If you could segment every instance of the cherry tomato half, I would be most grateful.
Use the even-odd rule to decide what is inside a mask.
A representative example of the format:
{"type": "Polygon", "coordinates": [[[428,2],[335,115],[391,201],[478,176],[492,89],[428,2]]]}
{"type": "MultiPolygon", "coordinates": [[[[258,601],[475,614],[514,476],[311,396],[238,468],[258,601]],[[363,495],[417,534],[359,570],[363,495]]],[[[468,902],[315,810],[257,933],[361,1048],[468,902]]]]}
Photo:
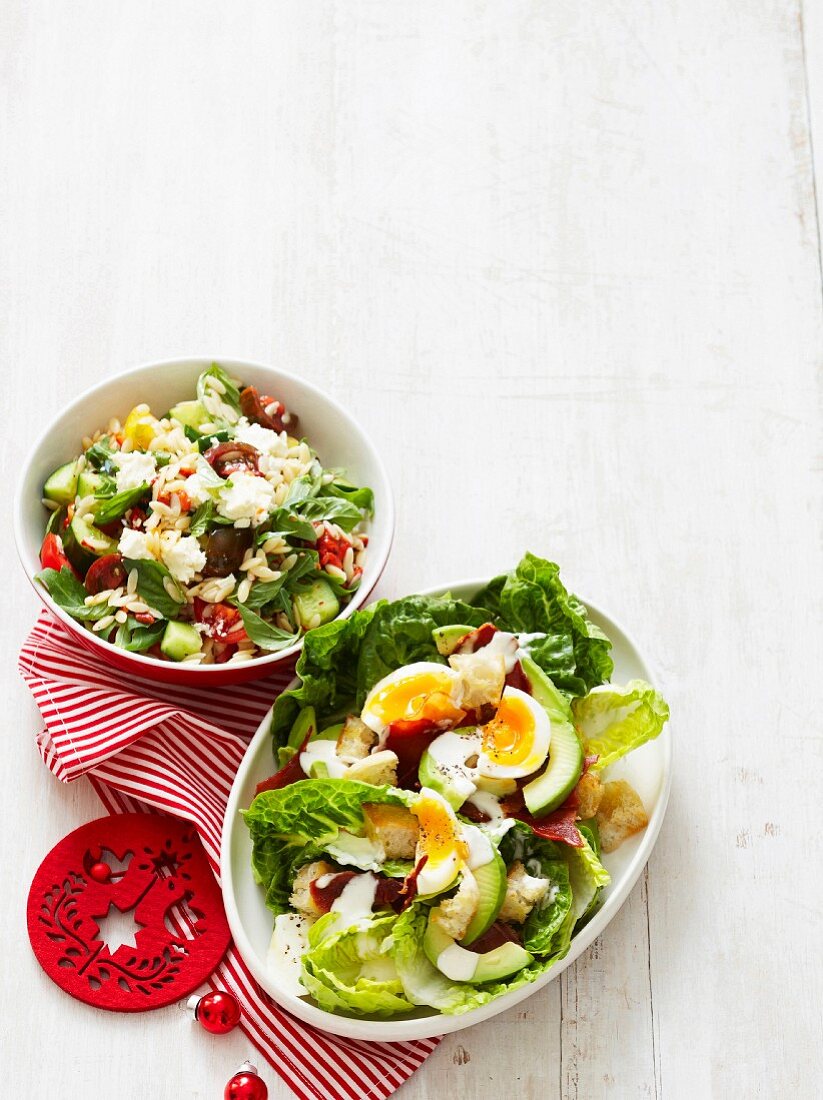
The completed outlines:
{"type": "Polygon", "coordinates": [[[247,639],[247,635],[242,621],[242,617],[238,609],[227,604],[210,604],[196,597],[194,603],[194,611],[197,622],[206,624],[208,637],[227,645],[236,644],[247,639]]]}
{"type": "Polygon", "coordinates": [[[64,552],[61,536],[50,532],[44,539],[40,552],[40,559],[41,565],[44,569],[51,568],[59,572],[64,567],[69,568],[76,576],[76,573],[64,552]]]}

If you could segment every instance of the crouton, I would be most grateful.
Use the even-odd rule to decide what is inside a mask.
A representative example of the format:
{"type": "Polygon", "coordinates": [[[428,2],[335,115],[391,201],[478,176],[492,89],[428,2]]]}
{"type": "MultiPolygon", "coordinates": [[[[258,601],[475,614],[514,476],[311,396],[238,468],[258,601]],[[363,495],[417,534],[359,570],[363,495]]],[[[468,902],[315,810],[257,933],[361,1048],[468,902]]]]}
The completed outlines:
{"type": "Polygon", "coordinates": [[[390,750],[383,750],[371,754],[349,766],[345,778],[376,785],[396,785],[397,779],[398,756],[390,750]]]}
{"type": "Polygon", "coordinates": [[[298,872],[294,880],[290,900],[292,907],[306,917],[313,919],[321,915],[321,910],[316,907],[312,898],[310,888],[311,883],[324,875],[336,872],[335,868],[327,862],[320,860],[303,866],[298,872]]]}
{"type": "Polygon", "coordinates": [[[577,814],[580,820],[586,820],[595,816],[600,805],[603,792],[603,786],[598,775],[592,772],[586,772],[581,777],[576,787],[576,793],[578,800],[577,814]]]}
{"type": "Polygon", "coordinates": [[[345,720],[336,745],[336,753],[338,757],[350,763],[362,759],[367,756],[378,741],[378,735],[372,730],[356,715],[348,715],[345,720]]]}
{"type": "Polygon", "coordinates": [[[607,853],[615,850],[629,837],[645,828],[648,823],[648,818],[640,797],[625,780],[617,780],[603,784],[601,800],[596,815],[602,850],[607,853]]]}
{"type": "Polygon", "coordinates": [[[367,836],[375,842],[381,844],[384,850],[386,859],[413,859],[417,843],[419,827],[416,817],[404,806],[365,803],[362,807],[365,821],[367,836]]]}
{"type": "Polygon", "coordinates": [[[463,708],[473,710],[489,704],[496,707],[499,703],[504,689],[506,672],[504,654],[483,648],[474,653],[466,654],[453,654],[449,659],[449,664],[458,675],[461,692],[460,704],[463,708]]]}
{"type": "Polygon", "coordinates": [[[480,900],[480,891],[474,876],[468,871],[464,871],[457,891],[451,898],[447,898],[431,911],[431,921],[454,939],[459,940],[463,938],[478,908],[480,900]]]}
{"type": "Polygon", "coordinates": [[[524,922],[532,910],[547,895],[550,885],[549,880],[530,876],[522,862],[517,860],[510,867],[507,874],[507,887],[504,902],[499,914],[499,919],[505,922],[520,923],[524,922]]]}

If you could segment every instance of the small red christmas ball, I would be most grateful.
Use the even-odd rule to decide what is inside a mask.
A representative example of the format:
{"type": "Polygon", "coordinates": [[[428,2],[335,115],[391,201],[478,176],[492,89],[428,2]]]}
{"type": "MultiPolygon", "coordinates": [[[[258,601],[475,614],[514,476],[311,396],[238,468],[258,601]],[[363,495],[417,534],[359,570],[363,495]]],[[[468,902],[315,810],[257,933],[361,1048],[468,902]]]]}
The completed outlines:
{"type": "Polygon", "coordinates": [[[108,882],[111,878],[112,873],[111,868],[107,863],[99,861],[90,866],[89,875],[96,881],[102,883],[108,882]]]}
{"type": "Polygon", "coordinates": [[[226,1085],[224,1092],[224,1100],[268,1100],[268,1090],[266,1084],[257,1074],[256,1067],[247,1061],[239,1069],[226,1085]]]}
{"type": "Polygon", "coordinates": [[[231,993],[219,990],[215,990],[207,993],[198,999],[194,1009],[195,1018],[206,1031],[215,1034],[226,1034],[235,1028],[240,1021],[241,1013],[238,1001],[231,993]]]}

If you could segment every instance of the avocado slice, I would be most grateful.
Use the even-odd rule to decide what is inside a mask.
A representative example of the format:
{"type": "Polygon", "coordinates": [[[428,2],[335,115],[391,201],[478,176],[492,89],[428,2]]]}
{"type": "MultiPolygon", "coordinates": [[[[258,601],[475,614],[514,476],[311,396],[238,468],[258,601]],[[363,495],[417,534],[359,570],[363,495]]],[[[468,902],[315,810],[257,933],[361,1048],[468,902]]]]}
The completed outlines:
{"type": "Polygon", "coordinates": [[[197,431],[202,424],[211,422],[210,416],[198,399],[180,402],[169,410],[169,416],[177,420],[185,427],[189,427],[197,431]]]}
{"type": "Polygon", "coordinates": [[[176,661],[181,661],[186,657],[200,651],[202,647],[202,641],[200,633],[191,624],[174,621],[169,621],[166,625],[160,645],[163,654],[176,661]]]}
{"type": "Polygon", "coordinates": [[[430,919],[425,932],[423,944],[425,954],[437,969],[454,981],[479,983],[502,979],[515,973],[531,963],[534,957],[521,946],[513,942],[506,942],[496,949],[482,954],[469,951],[458,944],[430,919]]]}
{"type": "Polygon", "coordinates": [[[523,788],[523,796],[527,808],[535,816],[542,816],[561,806],[576,785],[582,773],[584,760],[583,746],[571,720],[571,711],[568,703],[541,668],[528,657],[522,657],[521,664],[523,671],[529,682],[533,696],[545,709],[551,721],[551,739],[548,764],[540,774],[523,788]]]}
{"type": "Polygon", "coordinates": [[[478,775],[476,779],[476,784],[478,791],[486,792],[491,794],[498,798],[502,798],[514,794],[517,789],[517,781],[512,778],[503,778],[478,775]]]}
{"type": "Polygon", "coordinates": [[[488,930],[496,919],[505,899],[507,887],[507,873],[505,864],[497,849],[493,849],[493,860],[471,871],[479,888],[480,898],[478,907],[461,941],[465,945],[471,944],[488,930]]]}
{"type": "Polygon", "coordinates": [[[453,653],[459,641],[468,634],[473,632],[474,627],[461,625],[448,625],[436,628],[431,632],[438,651],[442,656],[448,656],[453,653]]]}
{"type": "Polygon", "coordinates": [[[312,740],[316,734],[317,726],[314,706],[307,706],[300,711],[289,733],[287,747],[296,750],[300,749],[307,736],[312,740]]]}
{"type": "Polygon", "coordinates": [[[454,809],[459,809],[475,790],[477,785],[473,771],[464,762],[480,751],[480,732],[474,727],[469,727],[464,730],[447,732],[436,738],[423,753],[419,763],[418,774],[421,787],[429,787],[444,797],[454,809]]]}
{"type": "Polygon", "coordinates": [[[321,731],[316,732],[310,740],[332,740],[337,741],[343,728],[343,723],[337,723],[321,731]]]}
{"type": "Polygon", "coordinates": [[[78,479],[77,460],[74,460],[59,467],[53,471],[46,481],[43,488],[43,496],[47,499],[66,505],[74,500],[77,490],[78,479]]]}
{"type": "Polygon", "coordinates": [[[296,586],[293,595],[293,603],[296,617],[300,626],[305,630],[311,629],[313,625],[321,625],[333,619],[338,613],[340,609],[340,605],[336,595],[328,582],[319,577],[306,585],[296,586]],[[314,622],[319,616],[319,623],[314,622]]]}
{"type": "Polygon", "coordinates": [[[64,550],[71,563],[77,571],[84,575],[96,558],[117,552],[117,541],[111,538],[93,524],[91,516],[87,514],[82,516],[75,516],[66,530],[63,537],[64,550]]]}

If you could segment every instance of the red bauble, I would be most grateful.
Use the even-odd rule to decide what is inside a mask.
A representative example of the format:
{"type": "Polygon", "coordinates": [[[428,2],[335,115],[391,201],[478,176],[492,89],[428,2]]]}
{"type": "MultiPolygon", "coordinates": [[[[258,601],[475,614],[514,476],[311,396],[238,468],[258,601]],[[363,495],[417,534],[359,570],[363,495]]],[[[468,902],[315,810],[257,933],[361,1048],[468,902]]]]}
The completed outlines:
{"type": "Polygon", "coordinates": [[[207,993],[198,999],[194,1009],[195,1018],[206,1031],[215,1034],[226,1034],[235,1028],[240,1021],[241,1013],[238,1001],[231,993],[219,990],[215,990],[207,993]]]}
{"type": "Polygon", "coordinates": [[[247,1061],[239,1069],[226,1085],[224,1092],[224,1100],[268,1100],[268,1089],[263,1080],[258,1076],[256,1067],[247,1061]]]}
{"type": "Polygon", "coordinates": [[[111,868],[106,862],[98,861],[91,866],[89,872],[91,878],[100,883],[107,883],[111,879],[112,873],[111,868]]]}

